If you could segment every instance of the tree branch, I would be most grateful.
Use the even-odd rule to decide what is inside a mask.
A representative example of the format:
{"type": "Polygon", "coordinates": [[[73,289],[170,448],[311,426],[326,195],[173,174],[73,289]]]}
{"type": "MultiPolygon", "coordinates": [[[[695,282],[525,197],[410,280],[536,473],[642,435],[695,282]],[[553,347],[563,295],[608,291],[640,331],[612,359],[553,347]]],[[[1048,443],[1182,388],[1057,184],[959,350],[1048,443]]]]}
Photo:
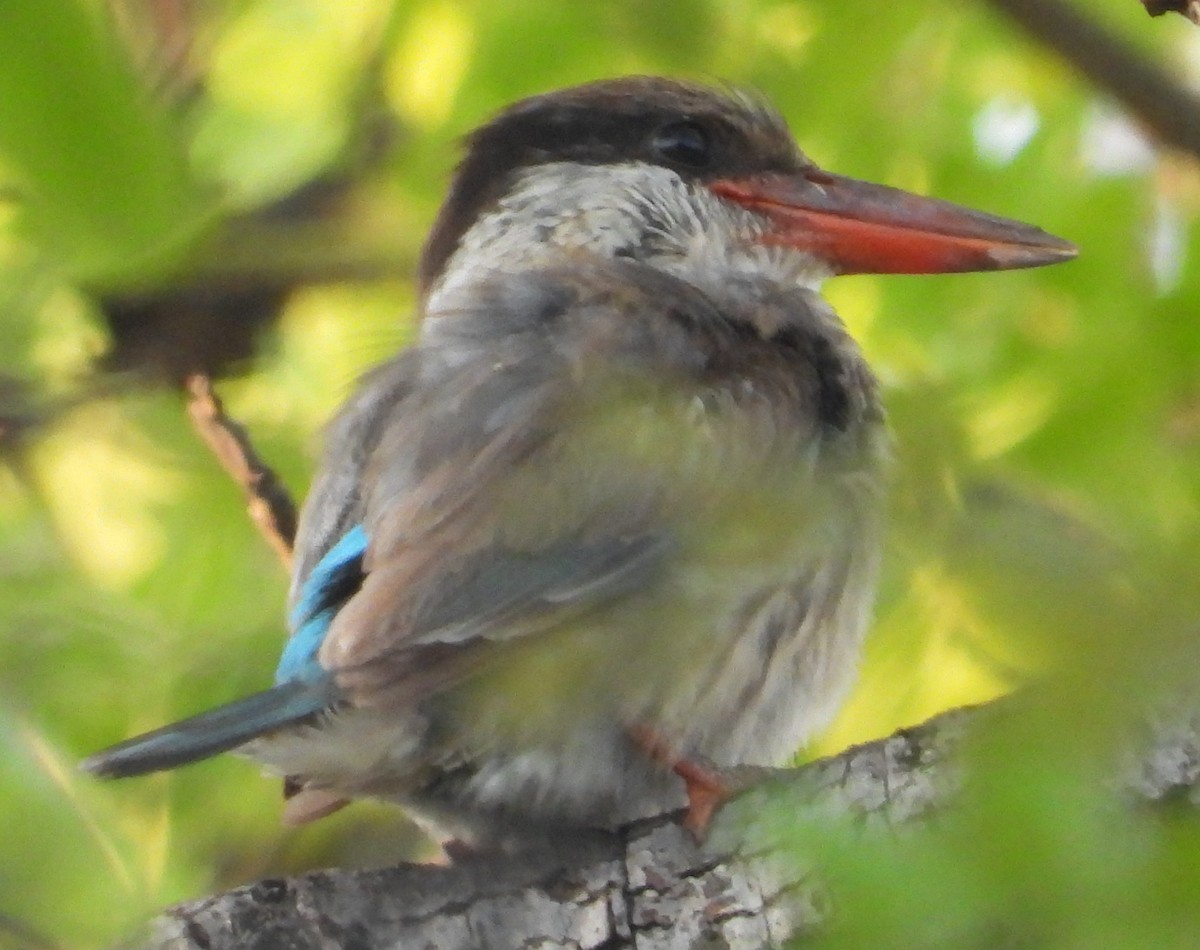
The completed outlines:
{"type": "MultiPolygon", "coordinates": [[[[563,947],[611,950],[722,946],[734,950],[776,948],[821,928],[829,912],[817,877],[774,857],[765,842],[774,840],[770,823],[790,810],[798,820],[852,817],[865,824],[898,828],[931,816],[955,796],[961,783],[957,750],[973,719],[984,709],[947,712],[920,726],[793,770],[746,770],[759,781],[720,812],[706,846],[699,847],[675,814],[633,825],[616,834],[575,837],[517,855],[474,854],[449,867],[404,864],[383,870],[326,870],[290,879],[267,880],[169,909],[151,925],[140,946],[145,950],[260,950],[285,946],[298,950],[337,947],[436,947],[440,950],[527,947],[563,947]]],[[[1125,761],[1115,783],[1131,800],[1200,802],[1200,715],[1192,702],[1146,722],[1143,747],[1125,761]]]]}
{"type": "Polygon", "coordinates": [[[1054,50],[1085,76],[1098,88],[1107,92],[1120,102],[1161,141],[1200,158],[1200,98],[1188,91],[1167,72],[1138,53],[1122,40],[1064,0],[987,0],[990,4],[1014,21],[1038,40],[1054,50]]]}
{"type": "Polygon", "coordinates": [[[519,855],[476,854],[448,867],[408,865],[372,871],[328,870],[285,880],[268,880],[170,909],[154,922],[142,945],[147,950],[225,950],[229,948],[432,947],[442,950],[513,947],[647,948],[709,945],[736,948],[780,947],[790,937],[817,929],[826,914],[816,881],[748,847],[768,795],[777,810],[780,794],[801,813],[868,816],[893,824],[912,821],[932,811],[957,784],[951,757],[971,713],[957,710],[921,726],[794,770],[780,770],[731,803],[718,816],[708,843],[701,849],[681,824],[682,815],[666,816],[626,828],[617,834],[574,837],[519,855]]]}
{"type": "Polygon", "coordinates": [[[1176,12],[1186,17],[1194,23],[1200,25],[1200,0],[1141,0],[1148,14],[1152,17],[1157,17],[1169,12],[1176,12]]]}
{"type": "Polygon", "coordinates": [[[297,524],[296,505],[276,474],[256,453],[244,427],[227,415],[207,376],[196,374],[187,380],[189,395],[188,412],[194,426],[229,474],[243,489],[251,519],[286,567],[290,569],[293,545],[297,524]]]}

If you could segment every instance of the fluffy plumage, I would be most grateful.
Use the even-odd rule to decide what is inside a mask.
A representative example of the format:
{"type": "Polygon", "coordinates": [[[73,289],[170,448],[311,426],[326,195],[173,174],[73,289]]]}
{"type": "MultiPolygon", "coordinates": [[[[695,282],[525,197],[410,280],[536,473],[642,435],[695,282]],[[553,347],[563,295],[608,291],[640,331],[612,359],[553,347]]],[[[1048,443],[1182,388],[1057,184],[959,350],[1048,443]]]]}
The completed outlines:
{"type": "MultiPolygon", "coordinates": [[[[322,477],[310,497],[300,541],[308,559],[307,539],[353,520],[368,537],[362,583],[335,615],[318,657],[347,697],[344,708],[315,728],[265,737],[243,751],[315,787],[393,798],[463,834],[507,824],[606,824],[678,804],[681,784],[634,748],[627,727],[647,723],[679,750],[721,763],[780,763],[831,714],[848,681],[865,622],[877,562],[878,506],[885,440],[873,385],[856,349],[820,298],[801,288],[767,287],[739,317],[690,283],[639,262],[572,260],[569,266],[490,276],[439,296],[419,344],[369,381],[332,429],[322,477]]],[[[298,601],[311,589],[301,566],[298,601]]]]}
{"type": "Polygon", "coordinates": [[[877,568],[887,437],[873,379],[858,349],[814,288],[847,256],[856,268],[945,270],[1048,263],[1069,247],[1035,229],[819,172],[796,148],[781,118],[759,100],[669,80],[635,77],[564,90],[516,104],[474,133],[422,258],[423,321],[416,345],[370,373],[330,425],[322,465],[303,509],[289,614],[293,632],[271,690],[100,753],[85,765],[101,775],[126,775],[168,767],[233,748],[288,779],[296,818],[320,815],[344,798],[368,795],[397,801],[445,834],[502,841],[559,826],[605,826],[682,803],[684,784],[634,737],[647,731],[679,757],[702,757],[718,764],[780,764],[831,716],[850,681],[869,612],[877,568]],[[844,190],[874,203],[859,225],[846,226],[844,190]],[[864,250],[847,242],[882,216],[881,239],[864,250]],[[895,235],[912,217],[918,234],[913,252],[895,235]],[[811,219],[833,236],[812,243],[803,223],[811,219]],[[791,187],[815,204],[786,206],[791,187]]]}

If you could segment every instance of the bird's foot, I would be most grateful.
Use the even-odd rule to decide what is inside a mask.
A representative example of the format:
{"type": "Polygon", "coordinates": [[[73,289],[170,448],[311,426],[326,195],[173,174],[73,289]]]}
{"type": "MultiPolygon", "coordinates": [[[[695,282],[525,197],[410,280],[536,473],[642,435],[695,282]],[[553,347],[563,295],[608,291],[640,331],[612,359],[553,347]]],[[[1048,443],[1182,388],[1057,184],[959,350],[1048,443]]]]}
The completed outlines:
{"type": "Polygon", "coordinates": [[[699,842],[704,840],[716,811],[732,796],[734,789],[724,777],[720,768],[698,756],[685,757],[678,754],[667,741],[651,728],[643,725],[634,725],[629,728],[629,733],[635,745],[652,760],[670,768],[684,782],[688,805],[683,825],[699,842]]]}
{"type": "Polygon", "coordinates": [[[704,841],[715,812],[732,796],[732,790],[715,767],[692,759],[678,759],[673,766],[673,771],[683,779],[688,800],[688,807],[683,824],[698,841],[704,841]]]}

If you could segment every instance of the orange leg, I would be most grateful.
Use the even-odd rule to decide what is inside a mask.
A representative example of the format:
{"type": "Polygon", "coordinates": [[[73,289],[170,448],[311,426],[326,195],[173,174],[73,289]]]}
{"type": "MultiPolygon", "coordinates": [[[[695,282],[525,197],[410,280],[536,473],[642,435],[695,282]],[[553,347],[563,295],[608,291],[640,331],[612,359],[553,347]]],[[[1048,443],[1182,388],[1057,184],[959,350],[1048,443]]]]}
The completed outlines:
{"type": "Polygon", "coordinates": [[[652,729],[640,724],[629,727],[629,733],[635,744],[652,760],[668,767],[684,781],[688,803],[687,813],[682,824],[699,839],[703,839],[716,811],[732,794],[732,789],[714,766],[700,761],[688,759],[677,755],[667,742],[652,729]]]}

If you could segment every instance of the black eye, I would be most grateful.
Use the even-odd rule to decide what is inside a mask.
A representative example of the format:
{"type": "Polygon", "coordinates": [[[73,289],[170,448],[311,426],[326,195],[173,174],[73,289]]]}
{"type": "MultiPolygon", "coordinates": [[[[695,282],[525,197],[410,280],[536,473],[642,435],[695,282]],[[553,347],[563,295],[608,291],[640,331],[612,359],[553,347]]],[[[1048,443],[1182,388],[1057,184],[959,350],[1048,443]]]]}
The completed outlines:
{"type": "Polygon", "coordinates": [[[711,155],[709,136],[706,130],[696,122],[688,121],[682,121],[667,124],[655,132],[651,141],[651,146],[656,155],[670,162],[694,168],[704,168],[710,163],[711,155]]]}

